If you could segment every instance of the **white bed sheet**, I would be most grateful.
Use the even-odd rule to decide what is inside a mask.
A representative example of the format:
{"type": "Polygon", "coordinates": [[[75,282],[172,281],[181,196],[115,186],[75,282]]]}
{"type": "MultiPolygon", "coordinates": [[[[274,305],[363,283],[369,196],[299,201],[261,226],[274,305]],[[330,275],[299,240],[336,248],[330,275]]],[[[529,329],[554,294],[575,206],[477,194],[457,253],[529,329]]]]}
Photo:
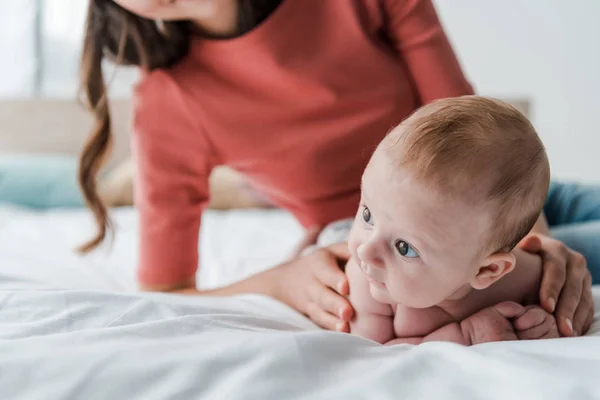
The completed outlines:
{"type": "MultiPolygon", "coordinates": [[[[134,210],[124,209],[115,212],[118,233],[113,245],[82,259],[71,250],[92,231],[90,216],[80,211],[37,214],[13,208],[0,207],[0,399],[102,399],[106,398],[173,399],[205,398],[210,399],[380,398],[519,399],[600,398],[600,313],[588,337],[530,342],[494,343],[467,348],[447,343],[431,343],[419,346],[383,347],[361,338],[323,331],[283,304],[261,296],[242,296],[231,298],[205,298],[135,293],[134,275],[137,221],[134,210]]],[[[199,280],[209,286],[228,283],[283,260],[301,234],[298,226],[288,214],[276,211],[207,213],[203,226],[202,254],[203,268],[199,280]]],[[[595,287],[596,308],[600,308],[600,289],[595,287]]]]}

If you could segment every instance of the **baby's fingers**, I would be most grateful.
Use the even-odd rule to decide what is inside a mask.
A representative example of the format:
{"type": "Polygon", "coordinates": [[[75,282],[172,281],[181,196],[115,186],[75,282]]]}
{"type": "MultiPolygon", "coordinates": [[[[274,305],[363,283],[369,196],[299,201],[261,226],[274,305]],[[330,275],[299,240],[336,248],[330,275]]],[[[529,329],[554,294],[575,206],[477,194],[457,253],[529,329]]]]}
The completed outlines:
{"type": "Polygon", "coordinates": [[[526,309],[525,313],[516,319],[513,324],[515,330],[520,331],[524,331],[537,326],[543,323],[549,314],[544,310],[539,307],[535,307],[526,309]]]}
{"type": "Polygon", "coordinates": [[[513,318],[517,318],[524,314],[525,308],[519,304],[511,301],[505,301],[507,302],[500,303],[493,307],[492,308],[499,314],[503,317],[508,319],[513,318]]]}
{"type": "Polygon", "coordinates": [[[534,340],[544,338],[548,335],[551,327],[549,324],[543,323],[526,330],[516,332],[519,339],[522,340],[534,340]]]}
{"type": "Polygon", "coordinates": [[[554,315],[548,314],[544,321],[540,324],[529,329],[521,331],[517,331],[517,335],[520,340],[527,340],[544,339],[559,338],[560,336],[554,315]]]}

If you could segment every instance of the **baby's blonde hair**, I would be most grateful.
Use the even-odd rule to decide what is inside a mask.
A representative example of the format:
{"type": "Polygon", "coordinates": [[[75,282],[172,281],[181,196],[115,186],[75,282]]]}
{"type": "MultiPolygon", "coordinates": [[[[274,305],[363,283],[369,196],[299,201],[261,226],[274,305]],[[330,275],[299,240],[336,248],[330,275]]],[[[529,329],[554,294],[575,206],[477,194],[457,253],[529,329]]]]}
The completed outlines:
{"type": "Polygon", "coordinates": [[[440,100],[422,107],[388,135],[382,144],[386,152],[403,167],[408,169],[418,179],[432,185],[444,195],[457,196],[478,205],[483,201],[493,207],[491,228],[487,251],[510,250],[532,229],[543,208],[550,180],[549,164],[543,144],[529,120],[515,108],[498,100],[477,96],[465,96],[440,100]]]}

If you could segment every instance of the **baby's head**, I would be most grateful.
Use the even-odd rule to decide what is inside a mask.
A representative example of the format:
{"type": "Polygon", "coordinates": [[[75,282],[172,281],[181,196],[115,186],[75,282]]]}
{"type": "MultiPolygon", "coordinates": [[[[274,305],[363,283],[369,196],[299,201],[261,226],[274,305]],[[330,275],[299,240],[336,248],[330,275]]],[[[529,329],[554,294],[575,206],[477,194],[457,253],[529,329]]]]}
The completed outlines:
{"type": "Polygon", "coordinates": [[[502,102],[477,96],[466,96],[436,101],[421,108],[392,131],[377,147],[363,175],[361,203],[351,233],[349,243],[352,254],[371,281],[371,292],[376,300],[419,308],[429,307],[461,295],[468,288],[485,289],[514,268],[515,259],[510,250],[531,230],[542,210],[550,179],[549,165],[543,144],[528,119],[514,108],[502,102]]]}

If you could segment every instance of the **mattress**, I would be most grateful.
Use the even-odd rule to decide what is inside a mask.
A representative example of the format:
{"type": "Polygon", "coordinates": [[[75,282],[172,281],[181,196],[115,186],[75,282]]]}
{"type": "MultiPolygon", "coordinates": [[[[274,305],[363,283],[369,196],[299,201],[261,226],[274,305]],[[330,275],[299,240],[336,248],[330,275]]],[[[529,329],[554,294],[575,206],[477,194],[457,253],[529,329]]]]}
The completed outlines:
{"type": "MultiPolygon", "coordinates": [[[[0,399],[188,399],[195,398],[218,399],[389,399],[405,398],[490,399],[577,399],[600,398],[600,313],[587,337],[534,341],[492,343],[469,347],[446,343],[385,347],[359,337],[320,330],[306,318],[277,301],[256,294],[224,298],[195,297],[137,292],[135,280],[138,217],[133,209],[125,208],[114,211],[116,234],[111,243],[84,257],[72,250],[94,232],[91,216],[82,210],[36,213],[16,208],[0,207],[0,399]]],[[[197,278],[206,288],[227,284],[286,260],[302,232],[297,223],[286,212],[271,210],[208,212],[204,217],[200,244],[202,268],[197,278]]],[[[594,288],[597,310],[600,305],[600,288],[594,288]]]]}

